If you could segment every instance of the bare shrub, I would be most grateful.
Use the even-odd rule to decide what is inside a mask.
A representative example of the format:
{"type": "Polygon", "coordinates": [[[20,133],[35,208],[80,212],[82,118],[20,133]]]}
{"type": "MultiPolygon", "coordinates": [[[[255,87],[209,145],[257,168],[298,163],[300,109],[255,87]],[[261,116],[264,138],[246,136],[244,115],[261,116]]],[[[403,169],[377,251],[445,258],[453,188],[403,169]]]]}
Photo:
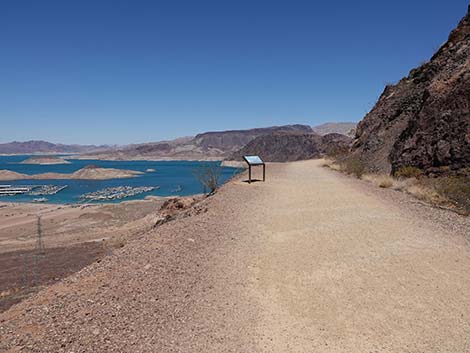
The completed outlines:
{"type": "Polygon", "coordinates": [[[200,182],[204,189],[204,193],[208,194],[212,194],[216,191],[220,184],[221,175],[222,171],[220,164],[216,163],[207,163],[196,169],[195,169],[193,173],[196,179],[200,182]]]}
{"type": "Polygon", "coordinates": [[[393,177],[389,175],[381,174],[365,174],[360,178],[382,188],[389,188],[400,191],[404,191],[413,184],[413,180],[409,180],[399,179],[393,177]]]}
{"type": "Polygon", "coordinates": [[[422,171],[418,168],[410,166],[405,166],[396,171],[394,174],[397,178],[418,178],[422,175],[422,171]]]}

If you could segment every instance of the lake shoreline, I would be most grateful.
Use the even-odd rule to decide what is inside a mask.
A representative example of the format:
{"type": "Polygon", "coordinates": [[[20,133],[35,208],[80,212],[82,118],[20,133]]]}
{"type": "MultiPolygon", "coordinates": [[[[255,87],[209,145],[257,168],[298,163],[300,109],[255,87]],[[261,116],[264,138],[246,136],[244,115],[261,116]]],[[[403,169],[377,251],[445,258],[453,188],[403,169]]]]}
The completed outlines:
{"type": "MultiPolygon", "coordinates": [[[[20,195],[8,195],[0,197],[0,201],[17,202],[32,202],[34,198],[49,204],[72,204],[84,202],[80,198],[86,194],[90,194],[124,187],[138,190],[144,187],[153,187],[150,191],[137,194],[130,193],[126,198],[110,201],[104,199],[96,202],[113,203],[132,200],[141,200],[149,196],[157,196],[161,197],[172,196],[186,196],[198,194],[204,191],[202,185],[196,176],[201,169],[219,165],[219,162],[173,161],[114,161],[84,160],[70,159],[71,164],[43,165],[36,164],[32,165],[20,163],[29,157],[21,154],[21,156],[0,157],[0,170],[9,170],[13,177],[7,177],[1,178],[0,185],[10,185],[15,188],[27,188],[43,186],[59,187],[68,186],[54,195],[49,194],[45,195],[46,201],[41,197],[32,195],[28,190],[20,195]]],[[[223,184],[237,174],[241,169],[222,165],[220,169],[220,183],[223,184]]]]}

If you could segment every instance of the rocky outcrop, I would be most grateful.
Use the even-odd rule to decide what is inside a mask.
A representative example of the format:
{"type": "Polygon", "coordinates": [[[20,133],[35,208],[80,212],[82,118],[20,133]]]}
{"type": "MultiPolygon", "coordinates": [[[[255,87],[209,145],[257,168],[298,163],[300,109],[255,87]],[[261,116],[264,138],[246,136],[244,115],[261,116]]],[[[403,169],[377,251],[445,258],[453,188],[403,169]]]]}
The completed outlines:
{"type": "Polygon", "coordinates": [[[458,26],[450,35],[449,39],[438,51],[429,62],[416,69],[412,70],[408,76],[395,85],[386,87],[378,102],[369,114],[358,124],[355,141],[352,150],[355,155],[360,156],[372,171],[393,172],[405,166],[412,166],[425,170],[432,168],[446,167],[457,169],[470,166],[470,8],[469,13],[464,17],[458,26]]]}
{"type": "Polygon", "coordinates": [[[344,154],[349,152],[350,147],[353,140],[351,137],[341,134],[337,133],[332,133],[322,136],[322,147],[321,145],[322,154],[326,156],[336,156],[344,154]]]}
{"type": "Polygon", "coordinates": [[[330,134],[323,136],[313,133],[294,133],[278,132],[267,135],[261,136],[253,140],[240,150],[230,156],[228,159],[233,160],[242,160],[243,155],[259,155],[265,162],[286,162],[304,160],[319,158],[331,152],[337,148],[349,149],[349,146],[352,139],[344,135],[338,134],[330,134]]]}

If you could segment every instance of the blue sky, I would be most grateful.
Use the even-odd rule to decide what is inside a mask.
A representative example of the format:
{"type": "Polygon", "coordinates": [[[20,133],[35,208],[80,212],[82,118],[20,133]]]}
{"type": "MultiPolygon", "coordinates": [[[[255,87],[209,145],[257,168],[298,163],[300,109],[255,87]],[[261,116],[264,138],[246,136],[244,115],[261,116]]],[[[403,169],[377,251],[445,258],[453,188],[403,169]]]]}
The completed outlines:
{"type": "Polygon", "coordinates": [[[371,109],[386,83],[397,81],[434,53],[465,14],[468,4],[467,0],[323,1],[244,1],[156,1],[131,0],[89,1],[6,0],[0,3],[0,141],[39,139],[65,143],[112,143],[120,144],[161,140],[212,130],[237,129],[294,123],[317,124],[329,121],[358,121],[371,109]]]}

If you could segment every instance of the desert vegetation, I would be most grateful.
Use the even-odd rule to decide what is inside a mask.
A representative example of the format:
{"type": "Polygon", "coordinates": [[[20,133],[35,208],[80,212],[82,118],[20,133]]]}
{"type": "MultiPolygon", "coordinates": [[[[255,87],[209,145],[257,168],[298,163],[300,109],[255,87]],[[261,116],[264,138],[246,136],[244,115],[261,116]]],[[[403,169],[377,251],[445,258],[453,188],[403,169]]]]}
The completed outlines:
{"type": "Polygon", "coordinates": [[[195,169],[193,173],[195,177],[203,187],[204,193],[209,195],[214,193],[220,185],[221,173],[222,170],[220,165],[215,163],[208,163],[196,169],[195,169]]]}
{"type": "Polygon", "coordinates": [[[385,174],[370,173],[367,169],[365,163],[359,158],[346,154],[340,154],[335,158],[329,157],[322,166],[350,175],[368,182],[382,188],[405,192],[420,200],[431,204],[435,206],[447,207],[466,215],[470,214],[470,177],[463,172],[459,175],[453,175],[450,173],[437,176],[428,175],[424,174],[422,170],[413,166],[406,166],[396,171],[393,175],[385,174]]]}

